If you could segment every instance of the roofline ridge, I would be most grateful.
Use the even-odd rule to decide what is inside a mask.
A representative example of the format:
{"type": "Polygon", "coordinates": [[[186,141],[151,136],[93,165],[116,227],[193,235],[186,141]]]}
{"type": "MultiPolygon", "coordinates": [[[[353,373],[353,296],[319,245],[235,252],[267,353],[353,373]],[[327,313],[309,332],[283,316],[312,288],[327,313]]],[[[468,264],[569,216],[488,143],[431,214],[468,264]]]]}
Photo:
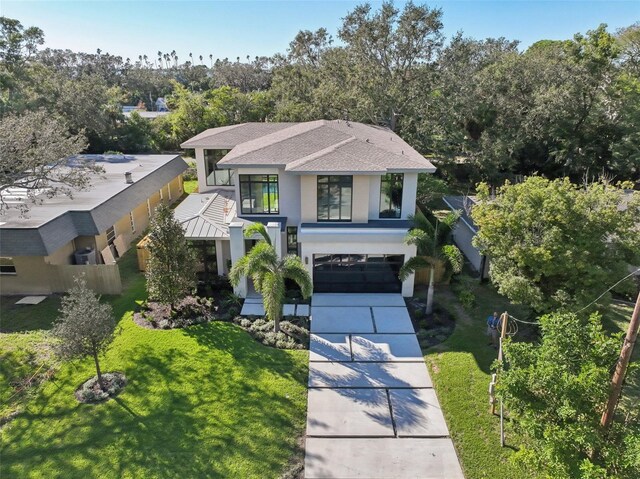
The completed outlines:
{"type": "Polygon", "coordinates": [[[281,122],[284,123],[291,123],[291,125],[285,128],[273,132],[255,139],[239,144],[230,151],[229,154],[222,158],[219,163],[220,164],[224,165],[226,160],[232,160],[237,156],[243,155],[261,150],[271,146],[278,141],[271,141],[293,128],[308,126],[299,132],[286,138],[289,139],[319,128],[325,126],[325,122],[328,120],[321,119],[304,122],[281,122]],[[263,143],[266,139],[267,143],[255,148],[251,148],[251,145],[259,142],[263,143]],[[235,149],[235,156],[230,156],[234,154],[235,149]]]}
{"type": "Polygon", "coordinates": [[[295,168],[303,165],[307,163],[323,156],[328,153],[335,151],[343,146],[347,144],[359,140],[354,136],[350,136],[350,137],[337,143],[331,145],[323,149],[310,154],[304,157],[298,159],[291,162],[285,166],[285,171],[287,171],[291,168],[295,168]]]}

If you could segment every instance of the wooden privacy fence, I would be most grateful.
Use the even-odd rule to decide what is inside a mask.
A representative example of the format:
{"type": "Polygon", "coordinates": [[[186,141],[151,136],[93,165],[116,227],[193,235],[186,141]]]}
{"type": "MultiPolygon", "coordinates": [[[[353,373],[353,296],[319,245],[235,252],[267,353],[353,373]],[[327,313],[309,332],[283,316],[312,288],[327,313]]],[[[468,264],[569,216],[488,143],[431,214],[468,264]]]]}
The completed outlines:
{"type": "MultiPolygon", "coordinates": [[[[428,267],[415,271],[415,279],[414,281],[416,285],[428,285],[430,277],[430,268],[428,267]]],[[[443,263],[440,263],[435,266],[434,277],[434,282],[437,284],[442,283],[445,278],[446,274],[446,269],[443,263]]]]}
{"type": "Polygon", "coordinates": [[[73,286],[76,277],[83,275],[86,280],[88,287],[97,293],[102,294],[122,294],[122,285],[118,264],[110,264],[108,265],[49,265],[49,275],[52,292],[65,292],[73,286]]]}

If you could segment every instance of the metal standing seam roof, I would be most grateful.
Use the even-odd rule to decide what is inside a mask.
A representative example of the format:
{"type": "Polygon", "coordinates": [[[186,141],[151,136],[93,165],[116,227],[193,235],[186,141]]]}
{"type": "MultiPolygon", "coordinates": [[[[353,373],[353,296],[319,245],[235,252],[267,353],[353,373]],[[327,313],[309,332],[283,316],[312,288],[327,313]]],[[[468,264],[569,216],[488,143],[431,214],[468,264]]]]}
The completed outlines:
{"type": "Polygon", "coordinates": [[[203,239],[229,239],[229,226],[236,214],[236,202],[232,191],[220,190],[216,192],[190,195],[174,210],[174,214],[185,230],[185,237],[192,240],[203,239]]]}
{"type": "Polygon", "coordinates": [[[340,173],[346,172],[370,174],[378,174],[397,171],[434,172],[435,166],[388,128],[338,120],[318,120],[304,123],[251,123],[208,130],[182,144],[183,147],[199,147],[216,149],[233,148],[217,165],[221,167],[233,168],[242,167],[282,167],[288,172],[305,174],[335,172],[340,173]]]}

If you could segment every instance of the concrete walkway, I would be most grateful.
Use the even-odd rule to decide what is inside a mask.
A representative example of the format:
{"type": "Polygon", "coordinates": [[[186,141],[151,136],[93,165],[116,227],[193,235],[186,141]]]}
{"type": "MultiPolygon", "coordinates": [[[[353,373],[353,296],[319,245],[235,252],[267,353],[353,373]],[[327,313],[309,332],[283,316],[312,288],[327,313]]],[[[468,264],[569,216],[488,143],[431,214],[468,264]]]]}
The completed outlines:
{"type": "Polygon", "coordinates": [[[310,479],[328,478],[405,479],[462,479],[463,475],[403,299],[399,294],[315,294],[312,300],[308,406],[305,455],[305,478],[310,479]]]}

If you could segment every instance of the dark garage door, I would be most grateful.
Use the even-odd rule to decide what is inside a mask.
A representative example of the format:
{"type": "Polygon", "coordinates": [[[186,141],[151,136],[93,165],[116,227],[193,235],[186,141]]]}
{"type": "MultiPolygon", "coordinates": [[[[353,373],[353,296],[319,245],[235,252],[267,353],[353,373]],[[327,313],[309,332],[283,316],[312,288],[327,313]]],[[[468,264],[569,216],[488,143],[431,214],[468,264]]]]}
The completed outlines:
{"type": "Polygon", "coordinates": [[[333,292],[348,293],[401,293],[401,283],[398,277],[399,270],[404,261],[404,255],[394,255],[318,254],[313,256],[314,266],[314,292],[319,293],[333,292]]]}

